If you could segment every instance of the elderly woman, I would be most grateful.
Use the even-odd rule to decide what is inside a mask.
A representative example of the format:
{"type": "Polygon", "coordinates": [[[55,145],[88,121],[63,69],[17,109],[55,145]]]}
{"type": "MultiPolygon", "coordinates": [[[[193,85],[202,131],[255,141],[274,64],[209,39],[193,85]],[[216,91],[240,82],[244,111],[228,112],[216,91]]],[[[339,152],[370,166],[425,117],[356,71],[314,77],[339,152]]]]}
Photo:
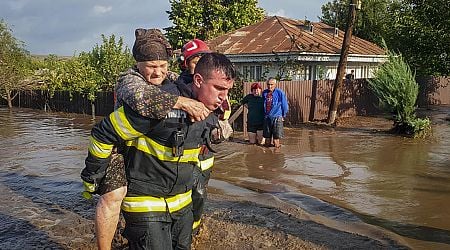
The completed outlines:
{"type": "Polygon", "coordinates": [[[264,112],[264,100],[261,95],[262,91],[261,85],[258,83],[253,83],[251,86],[251,93],[243,98],[242,103],[244,105],[248,108],[247,121],[247,130],[249,137],[249,144],[264,144],[263,132],[264,112]]]}

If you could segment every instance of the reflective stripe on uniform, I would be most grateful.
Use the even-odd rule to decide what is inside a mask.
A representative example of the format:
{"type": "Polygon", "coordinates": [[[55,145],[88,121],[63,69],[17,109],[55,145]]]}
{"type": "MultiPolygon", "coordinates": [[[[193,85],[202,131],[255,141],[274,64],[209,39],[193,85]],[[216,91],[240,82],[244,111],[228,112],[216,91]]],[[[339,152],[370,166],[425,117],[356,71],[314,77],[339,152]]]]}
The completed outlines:
{"type": "Polygon", "coordinates": [[[194,221],[193,224],[192,229],[195,230],[201,223],[201,219],[197,220],[199,221],[194,221]]]}
{"type": "Polygon", "coordinates": [[[162,161],[177,162],[187,163],[188,162],[199,162],[198,157],[200,153],[201,148],[189,149],[184,150],[182,156],[173,156],[172,148],[164,146],[158,143],[150,138],[145,136],[140,137],[135,139],[131,141],[127,141],[126,144],[128,146],[132,146],[136,148],[141,151],[154,156],[158,159],[162,161]]]}
{"type": "Polygon", "coordinates": [[[113,145],[109,144],[102,143],[95,139],[94,137],[90,136],[90,143],[88,149],[91,154],[98,158],[106,158],[110,155],[112,151],[113,145]]]}
{"type": "Polygon", "coordinates": [[[96,186],[95,184],[84,181],[83,182],[83,186],[85,191],[89,192],[93,193],[92,192],[96,191],[96,186]]]}
{"type": "Polygon", "coordinates": [[[130,140],[139,136],[143,134],[139,132],[134,129],[131,125],[126,117],[123,106],[119,108],[112,113],[111,113],[109,117],[111,121],[115,131],[122,139],[126,140],[130,140]]]}
{"type": "Polygon", "coordinates": [[[129,212],[165,212],[167,211],[171,213],[178,211],[192,203],[192,192],[191,190],[187,192],[167,198],[147,196],[131,197],[125,197],[122,203],[122,210],[129,212]]]}
{"type": "Polygon", "coordinates": [[[199,164],[202,171],[204,171],[212,167],[214,163],[214,157],[210,157],[210,158],[204,160],[200,160],[199,164]]]}

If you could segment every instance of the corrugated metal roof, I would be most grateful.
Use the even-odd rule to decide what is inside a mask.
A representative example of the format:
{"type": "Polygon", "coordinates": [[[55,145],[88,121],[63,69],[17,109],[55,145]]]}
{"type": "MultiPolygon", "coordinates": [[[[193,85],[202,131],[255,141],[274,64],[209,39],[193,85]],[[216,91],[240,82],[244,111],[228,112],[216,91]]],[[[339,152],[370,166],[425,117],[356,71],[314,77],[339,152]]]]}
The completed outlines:
{"type": "MultiPolygon", "coordinates": [[[[337,29],[337,36],[334,35],[336,29],[321,22],[311,22],[314,31],[310,32],[308,22],[301,20],[292,19],[276,16],[266,18],[260,22],[244,27],[211,40],[207,42],[211,49],[228,55],[249,54],[267,54],[288,52],[307,53],[313,53],[340,54],[344,36],[344,32],[337,29]]],[[[375,44],[357,37],[353,35],[351,45],[349,50],[349,54],[364,55],[384,55],[385,51],[375,44]]]]}

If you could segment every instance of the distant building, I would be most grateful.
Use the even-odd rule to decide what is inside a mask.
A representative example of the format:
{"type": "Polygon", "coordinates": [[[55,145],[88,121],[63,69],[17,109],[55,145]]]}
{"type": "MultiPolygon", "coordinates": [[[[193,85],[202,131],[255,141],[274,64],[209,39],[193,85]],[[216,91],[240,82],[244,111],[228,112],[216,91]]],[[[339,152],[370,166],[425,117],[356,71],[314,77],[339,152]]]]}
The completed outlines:
{"type": "MultiPolygon", "coordinates": [[[[302,80],[335,79],[343,40],[344,32],[320,22],[312,22],[285,18],[277,16],[264,18],[265,19],[255,24],[247,26],[208,41],[208,44],[212,50],[226,54],[235,65],[242,77],[248,81],[257,81],[265,79],[269,76],[278,76],[283,80],[302,80]]],[[[373,76],[373,71],[382,63],[386,61],[387,57],[384,50],[375,44],[357,37],[353,36],[348,58],[348,62],[345,74],[354,70],[354,78],[369,78],[373,76]]]]}

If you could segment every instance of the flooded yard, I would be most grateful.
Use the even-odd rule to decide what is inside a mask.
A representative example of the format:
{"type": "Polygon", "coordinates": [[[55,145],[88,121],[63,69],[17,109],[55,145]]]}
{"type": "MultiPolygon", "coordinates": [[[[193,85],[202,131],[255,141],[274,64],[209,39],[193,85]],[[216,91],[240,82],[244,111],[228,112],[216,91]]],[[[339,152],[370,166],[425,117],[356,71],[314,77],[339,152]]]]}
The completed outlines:
{"type": "MultiPolygon", "coordinates": [[[[405,138],[388,134],[368,120],[366,126],[362,126],[324,129],[310,126],[286,129],[286,137],[280,150],[246,144],[238,132],[233,141],[220,144],[209,189],[212,194],[234,196],[268,205],[299,207],[312,220],[338,230],[377,238],[380,232],[385,232],[413,249],[450,249],[450,123],[447,119],[450,115],[450,107],[437,107],[424,111],[433,119],[433,138],[425,140],[405,138]]],[[[94,123],[89,116],[60,113],[47,113],[37,110],[0,108],[0,138],[2,142],[0,153],[0,197],[4,202],[0,204],[0,221],[3,225],[0,231],[0,249],[17,249],[26,246],[45,246],[51,249],[68,248],[94,248],[92,223],[93,213],[93,204],[85,201],[80,197],[81,186],[79,174],[84,165],[89,132],[94,123]]],[[[325,242],[314,242],[329,248],[335,248],[325,242]]]]}

